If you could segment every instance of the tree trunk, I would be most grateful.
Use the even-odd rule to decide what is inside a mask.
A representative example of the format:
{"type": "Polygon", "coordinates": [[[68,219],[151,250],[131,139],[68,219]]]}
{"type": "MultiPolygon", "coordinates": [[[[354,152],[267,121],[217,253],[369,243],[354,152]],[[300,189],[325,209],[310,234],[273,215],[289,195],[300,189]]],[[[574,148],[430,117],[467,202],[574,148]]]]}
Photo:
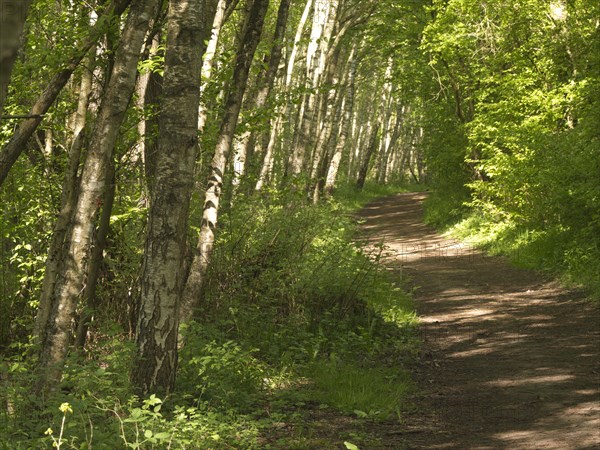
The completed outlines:
{"type": "Polygon", "coordinates": [[[31,0],[0,0],[0,115],[2,114],[4,103],[6,98],[13,67],[15,61],[22,42],[22,34],[28,11],[31,0]]]}
{"type": "Polygon", "coordinates": [[[325,34],[331,7],[332,0],[320,0],[315,3],[310,41],[307,49],[306,58],[307,73],[306,78],[310,90],[305,95],[296,130],[296,135],[290,160],[290,169],[291,175],[298,175],[303,172],[307,164],[307,151],[313,147],[316,118],[316,111],[317,95],[315,91],[319,84],[320,79],[325,66],[325,55],[318,53],[320,49],[327,48],[330,36],[325,34]]]}
{"type": "MultiPolygon", "coordinates": [[[[323,94],[321,101],[320,123],[318,126],[319,131],[315,147],[313,152],[312,163],[308,187],[308,196],[312,197],[313,203],[317,203],[319,198],[320,192],[319,188],[321,184],[324,170],[323,165],[328,163],[327,155],[330,150],[332,145],[334,125],[339,123],[341,117],[344,98],[343,92],[339,87],[343,84],[345,80],[340,83],[339,68],[340,50],[338,46],[338,49],[332,53],[331,61],[328,61],[328,72],[325,80],[325,85],[330,87],[327,94],[323,94]]],[[[345,64],[341,69],[343,73],[345,70],[345,64]]]]}
{"type": "MultiPolygon", "coordinates": [[[[292,103],[288,101],[287,107],[281,110],[272,128],[267,145],[263,149],[264,157],[258,180],[255,189],[256,191],[260,191],[271,177],[274,163],[273,153],[275,148],[277,138],[280,134],[281,130],[283,126],[284,118],[291,116],[292,103]]],[[[291,53],[287,65],[284,89],[284,94],[288,96],[292,83],[293,73],[302,35],[314,0],[307,0],[305,6],[304,10],[297,28],[291,53]]]]}
{"type": "MultiPolygon", "coordinates": [[[[162,74],[158,71],[150,71],[139,75],[136,89],[138,97],[138,108],[144,111],[144,117],[138,124],[139,141],[136,147],[139,156],[143,162],[144,182],[144,186],[146,190],[146,199],[149,204],[153,194],[152,190],[155,182],[156,160],[158,152],[158,113],[160,109],[160,101],[162,94],[162,74]]],[[[155,55],[158,51],[161,40],[160,31],[153,38],[148,51],[148,57],[155,55]]]]}
{"type": "Polygon", "coordinates": [[[171,0],[169,8],[162,105],[159,121],[159,149],[153,199],[150,209],[141,280],[141,301],[137,329],[137,351],[132,380],[139,394],[144,395],[151,393],[168,394],[174,387],[177,363],[177,348],[179,301],[183,285],[189,204],[194,182],[194,170],[198,147],[198,106],[200,90],[202,59],[206,47],[204,43],[208,37],[217,5],[215,0],[171,0]]]}
{"type": "Polygon", "coordinates": [[[85,287],[83,294],[83,309],[78,324],[75,340],[75,346],[79,349],[84,349],[89,327],[97,310],[98,306],[96,292],[100,270],[103,260],[103,254],[107,244],[107,237],[110,230],[110,220],[112,213],[116,189],[116,184],[114,161],[110,161],[107,173],[107,178],[109,182],[104,194],[102,211],[92,248],[85,287]]]}
{"type": "Polygon", "coordinates": [[[95,45],[89,52],[89,57],[82,75],[77,111],[73,123],[73,136],[66,170],[62,187],[61,207],[53,231],[45,267],[44,277],[38,309],[35,322],[33,334],[37,341],[41,342],[42,334],[48,320],[52,305],[52,300],[57,278],[64,258],[64,250],[65,238],[76,205],[77,195],[78,173],[85,136],[86,114],[88,109],[90,96],[92,91],[96,49],[95,45]]]}
{"type": "Polygon", "coordinates": [[[237,52],[233,77],[225,103],[224,116],[221,124],[206,190],[200,234],[195,255],[190,269],[190,273],[183,293],[180,317],[183,322],[191,318],[194,309],[200,300],[203,281],[213,248],[219,210],[219,204],[223,186],[223,179],[247,83],[250,67],[257,47],[260,40],[265,17],[270,0],[254,0],[246,18],[239,48],[237,52]]]}
{"type": "Polygon", "coordinates": [[[396,109],[396,115],[393,127],[388,131],[388,135],[382,156],[381,155],[380,167],[378,171],[378,177],[377,182],[380,184],[387,184],[390,167],[390,158],[395,150],[404,118],[404,108],[399,105],[396,109]]]}
{"type": "MultiPolygon", "coordinates": [[[[259,83],[259,87],[252,106],[256,112],[265,107],[270,94],[273,88],[278,69],[280,64],[284,42],[289,9],[291,0],[281,0],[279,8],[270,56],[268,65],[259,83]]],[[[236,149],[234,171],[234,185],[239,184],[241,178],[244,174],[246,169],[246,161],[250,154],[251,147],[253,147],[256,138],[255,133],[248,130],[240,136],[236,149]]]]}
{"type": "Polygon", "coordinates": [[[383,88],[381,103],[382,116],[384,113],[382,129],[382,138],[380,142],[380,148],[378,153],[379,157],[378,165],[376,175],[376,181],[380,184],[388,155],[387,154],[391,138],[391,122],[393,114],[392,108],[393,100],[392,92],[393,88],[391,80],[391,76],[393,67],[393,61],[390,57],[385,75],[385,82],[383,88]]]}
{"type": "MultiPolygon", "coordinates": [[[[206,49],[201,72],[202,84],[200,88],[202,93],[204,87],[211,77],[221,30],[225,22],[228,0],[218,0],[212,26],[212,31],[206,49]]],[[[199,104],[198,113],[198,131],[203,132],[206,124],[208,113],[207,108],[202,99],[201,99],[199,104]]]]}
{"type": "Polygon", "coordinates": [[[359,190],[363,189],[367,176],[370,162],[375,151],[377,147],[378,139],[378,134],[380,126],[380,122],[377,122],[372,131],[368,148],[361,164],[356,185],[359,190]]]}
{"type": "Polygon", "coordinates": [[[329,165],[326,178],[325,191],[326,195],[331,195],[335,187],[338,172],[340,164],[350,131],[354,106],[355,86],[356,71],[357,67],[356,54],[356,45],[352,50],[350,58],[350,65],[348,77],[347,89],[344,112],[341,125],[340,136],[334,153],[329,165]]]}
{"type": "Polygon", "coordinates": [[[134,89],[138,62],[143,42],[151,20],[156,16],[159,0],[133,0],[116,55],[113,70],[102,103],[89,147],[79,186],[79,194],[71,226],[65,238],[66,253],[60,276],[56,284],[50,317],[45,328],[39,362],[39,381],[38,388],[43,392],[56,386],[62,374],[62,366],[67,355],[72,336],[73,321],[77,302],[84,288],[90,254],[95,219],[100,208],[107,182],[107,170],[120,127],[134,89]]]}

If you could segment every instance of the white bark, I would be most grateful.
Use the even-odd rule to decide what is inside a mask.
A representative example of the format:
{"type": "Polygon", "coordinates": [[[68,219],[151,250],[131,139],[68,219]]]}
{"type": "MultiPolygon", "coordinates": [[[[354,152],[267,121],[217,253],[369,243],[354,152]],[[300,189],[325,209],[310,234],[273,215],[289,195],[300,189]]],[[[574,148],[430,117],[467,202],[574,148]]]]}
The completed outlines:
{"type": "Polygon", "coordinates": [[[180,317],[182,321],[188,321],[192,316],[195,308],[200,300],[204,279],[212,253],[218,219],[220,202],[223,186],[223,180],[243,99],[247,84],[250,67],[260,39],[269,0],[255,0],[249,11],[245,22],[239,49],[238,49],[233,77],[225,103],[225,110],[211,166],[205,198],[201,227],[195,256],[192,263],[189,276],[183,293],[180,317]]]}
{"type": "Polygon", "coordinates": [[[112,72],[90,143],[80,182],[78,198],[74,212],[72,225],[65,237],[66,252],[61,273],[55,287],[51,313],[45,328],[39,362],[40,373],[39,390],[46,390],[56,386],[62,372],[62,366],[66,357],[72,338],[73,321],[77,302],[84,288],[91,248],[95,220],[100,207],[107,181],[107,169],[124,115],[134,89],[137,70],[137,64],[144,39],[151,20],[156,14],[159,0],[133,0],[116,56],[112,72]]]}
{"type": "Polygon", "coordinates": [[[198,147],[197,118],[197,108],[200,92],[200,75],[205,44],[216,3],[212,0],[171,0],[169,6],[163,96],[159,121],[159,136],[156,178],[153,201],[150,209],[141,280],[141,302],[137,327],[137,343],[136,366],[132,374],[134,385],[140,394],[156,393],[167,394],[174,388],[177,360],[177,348],[179,317],[179,301],[184,281],[184,260],[187,238],[188,210],[194,182],[194,170],[198,147]]]}

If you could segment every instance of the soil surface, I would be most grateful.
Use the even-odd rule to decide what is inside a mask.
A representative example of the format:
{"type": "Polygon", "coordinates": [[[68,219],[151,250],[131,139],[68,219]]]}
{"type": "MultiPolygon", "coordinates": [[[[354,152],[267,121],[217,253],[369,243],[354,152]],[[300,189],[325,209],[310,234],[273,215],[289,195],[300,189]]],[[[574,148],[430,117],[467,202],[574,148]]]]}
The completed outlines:
{"type": "Polygon", "coordinates": [[[362,227],[371,241],[383,241],[388,251],[384,264],[399,278],[407,279],[413,288],[423,346],[420,358],[413,370],[419,393],[415,398],[415,412],[407,416],[399,429],[389,430],[389,448],[400,448],[400,439],[408,449],[600,449],[600,309],[578,292],[562,288],[558,283],[537,273],[516,268],[503,258],[490,257],[468,245],[445,238],[423,223],[423,201],[427,195],[420,193],[410,193],[384,198],[367,205],[361,212],[362,227]]]}

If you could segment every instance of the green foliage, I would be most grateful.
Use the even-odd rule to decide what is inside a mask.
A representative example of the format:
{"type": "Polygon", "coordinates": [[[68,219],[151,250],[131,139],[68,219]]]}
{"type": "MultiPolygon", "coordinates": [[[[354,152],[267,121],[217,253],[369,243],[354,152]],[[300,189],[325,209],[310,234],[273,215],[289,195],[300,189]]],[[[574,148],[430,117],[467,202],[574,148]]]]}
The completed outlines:
{"type": "MultiPolygon", "coordinates": [[[[12,413],[1,415],[0,442],[11,442],[11,448],[50,448],[62,428],[61,448],[222,448],[266,448],[266,437],[281,424],[298,424],[305,420],[301,406],[318,402],[357,420],[395,418],[403,408],[409,383],[400,362],[411,357],[417,346],[413,329],[415,322],[410,298],[398,287],[394,286],[377,263],[379,249],[369,250],[353,242],[355,226],[350,214],[356,205],[393,190],[367,186],[366,192],[314,207],[306,204],[301,194],[291,193],[262,198],[247,198],[224,216],[203,306],[195,321],[183,328],[177,388],[169,398],[148,397],[141,400],[133,396],[129,380],[134,343],[127,339],[119,322],[107,326],[109,313],[95,329],[85,355],[72,353],[66,363],[62,382],[44,403],[30,393],[34,361],[17,353],[3,369],[0,399],[11,404],[12,413]],[[64,415],[57,407],[67,402],[73,410],[62,426],[64,415]],[[43,434],[50,427],[53,435],[43,434]]],[[[113,239],[136,239],[141,213],[132,206],[136,186],[121,190],[119,205],[113,215],[113,239]]],[[[122,273],[131,270],[117,260],[135,260],[135,252],[129,256],[123,245],[116,245],[108,253],[107,270],[122,273]]],[[[330,445],[304,436],[303,426],[281,446],[297,442],[312,442],[308,446],[330,445]]],[[[100,296],[112,290],[110,282],[100,290],[100,296]]]]}
{"type": "Polygon", "coordinates": [[[310,373],[315,383],[309,394],[309,398],[324,405],[333,406],[347,413],[354,414],[361,418],[367,418],[377,420],[386,420],[393,416],[400,418],[402,410],[406,407],[404,399],[411,386],[409,374],[395,369],[382,367],[370,368],[349,365],[335,361],[319,361],[312,366],[310,373]]]}
{"type": "Polygon", "coordinates": [[[205,404],[210,407],[235,407],[241,409],[248,409],[256,399],[263,386],[263,378],[266,370],[263,363],[254,357],[256,350],[245,350],[237,343],[232,340],[218,343],[214,340],[207,341],[206,331],[195,323],[191,323],[184,336],[185,346],[181,354],[182,364],[180,368],[179,383],[185,387],[185,395],[193,398],[196,404],[205,404]]]}
{"type": "Polygon", "coordinates": [[[425,110],[424,122],[428,131],[424,138],[423,145],[427,167],[428,183],[432,191],[431,195],[426,199],[426,222],[439,227],[443,227],[461,218],[467,210],[465,203],[470,199],[470,190],[465,185],[471,176],[470,168],[465,161],[467,141],[464,130],[459,121],[452,117],[452,112],[445,108],[431,106],[425,110]]]}
{"type": "Polygon", "coordinates": [[[0,196],[3,200],[0,204],[0,307],[4,313],[0,316],[0,350],[4,349],[10,342],[17,344],[25,341],[30,329],[37,306],[37,301],[43,278],[47,248],[52,230],[56,200],[60,194],[56,187],[56,178],[54,174],[47,176],[42,167],[28,167],[18,163],[0,190],[0,196]],[[16,177],[22,180],[16,186],[16,177]]]}
{"type": "MultiPolygon", "coordinates": [[[[422,48],[429,53],[432,67],[445,94],[438,103],[455,109],[460,125],[445,129],[456,130],[426,147],[429,170],[433,172],[432,186],[436,191],[428,201],[428,221],[437,225],[447,225],[470,216],[459,228],[459,234],[479,242],[492,250],[513,255],[522,264],[562,274],[566,280],[583,284],[599,295],[598,259],[600,228],[598,223],[600,166],[598,124],[600,69],[598,54],[597,2],[555,3],[551,5],[537,1],[482,4],[463,0],[434,3],[435,18],[425,27],[422,48]]],[[[436,127],[427,126],[429,136],[441,136],[436,127]]]]}

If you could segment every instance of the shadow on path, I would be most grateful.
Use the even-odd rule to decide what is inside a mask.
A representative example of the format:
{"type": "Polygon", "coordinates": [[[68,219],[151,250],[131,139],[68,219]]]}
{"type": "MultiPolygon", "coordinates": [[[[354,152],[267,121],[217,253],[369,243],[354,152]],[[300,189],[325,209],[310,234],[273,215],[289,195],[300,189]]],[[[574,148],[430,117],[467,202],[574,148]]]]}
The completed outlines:
{"type": "Polygon", "coordinates": [[[576,292],[567,290],[537,273],[512,267],[504,258],[489,257],[470,246],[444,238],[422,222],[424,193],[409,193],[381,199],[365,207],[360,214],[363,229],[371,242],[383,241],[388,248],[386,265],[400,276],[408,275],[415,290],[415,302],[421,321],[420,333],[424,343],[420,361],[414,369],[414,375],[422,393],[415,400],[419,411],[406,418],[406,447],[413,449],[600,449],[600,310],[576,292]]]}

